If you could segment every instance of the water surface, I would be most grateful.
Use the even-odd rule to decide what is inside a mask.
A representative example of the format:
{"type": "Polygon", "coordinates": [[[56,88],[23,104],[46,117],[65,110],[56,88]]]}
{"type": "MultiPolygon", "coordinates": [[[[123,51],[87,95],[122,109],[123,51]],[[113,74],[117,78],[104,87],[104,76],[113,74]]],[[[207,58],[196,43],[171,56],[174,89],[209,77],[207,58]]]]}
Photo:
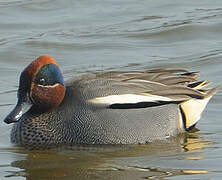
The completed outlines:
{"type": "MultiPolygon", "coordinates": [[[[137,70],[157,67],[178,68],[185,68],[192,71],[200,71],[202,79],[212,80],[212,86],[221,86],[222,64],[222,2],[218,0],[187,1],[161,0],[157,1],[145,0],[127,0],[123,1],[111,0],[104,1],[100,0],[86,0],[78,1],[66,0],[62,1],[56,0],[0,0],[0,120],[4,118],[13,107],[16,102],[16,92],[19,74],[30,61],[43,54],[48,54],[54,57],[60,65],[66,79],[76,75],[92,71],[117,70],[137,70]]],[[[11,125],[0,123],[0,179],[118,179],[221,179],[222,175],[222,127],[221,123],[222,93],[220,90],[211,100],[197,126],[200,131],[179,136],[163,142],[156,142],[145,145],[132,146],[82,147],[71,150],[29,151],[11,145],[9,137],[11,125]]]]}

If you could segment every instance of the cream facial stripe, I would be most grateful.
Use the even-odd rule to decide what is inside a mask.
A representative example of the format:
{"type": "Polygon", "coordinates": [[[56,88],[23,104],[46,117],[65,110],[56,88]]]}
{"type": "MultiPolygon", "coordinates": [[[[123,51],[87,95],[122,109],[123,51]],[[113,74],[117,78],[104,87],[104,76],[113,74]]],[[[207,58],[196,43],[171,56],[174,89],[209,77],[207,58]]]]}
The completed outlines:
{"type": "Polygon", "coordinates": [[[53,88],[59,86],[57,85],[62,85],[58,83],[57,83],[53,85],[46,85],[46,86],[38,84],[37,86],[42,87],[53,88]]]}
{"type": "Polygon", "coordinates": [[[111,95],[103,97],[98,97],[93,99],[87,100],[91,103],[98,104],[108,104],[106,105],[117,104],[117,103],[120,104],[131,103],[148,102],[167,101],[174,101],[171,99],[166,97],[153,95],[149,94],[123,94],[121,95],[111,95]]]}

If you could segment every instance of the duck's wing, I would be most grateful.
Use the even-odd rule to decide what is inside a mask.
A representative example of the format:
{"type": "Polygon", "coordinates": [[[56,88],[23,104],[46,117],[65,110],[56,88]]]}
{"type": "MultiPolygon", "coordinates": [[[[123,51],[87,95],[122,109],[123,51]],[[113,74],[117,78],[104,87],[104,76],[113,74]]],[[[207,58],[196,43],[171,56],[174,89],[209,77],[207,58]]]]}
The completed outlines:
{"type": "Polygon", "coordinates": [[[108,80],[115,80],[114,86],[124,87],[128,87],[133,94],[138,94],[138,91],[144,95],[157,95],[169,98],[173,100],[183,101],[191,98],[202,99],[211,96],[216,92],[216,88],[210,89],[203,89],[211,83],[205,80],[201,81],[198,81],[199,73],[195,72],[189,72],[185,70],[181,69],[153,69],[146,71],[116,72],[109,72],[101,73],[97,74],[97,78],[104,78],[108,80]]]}
{"type": "MultiPolygon", "coordinates": [[[[167,70],[169,69],[154,69],[146,71],[116,72],[112,72],[100,73],[96,74],[96,79],[105,79],[108,83],[104,86],[94,87],[99,89],[103,88],[102,91],[109,93],[104,93],[100,96],[99,94],[92,98],[88,100],[91,103],[101,105],[105,105],[107,108],[116,109],[147,108],[155,106],[160,106],[173,103],[177,104],[185,125],[185,128],[188,129],[196,123],[209,100],[216,91],[216,88],[208,89],[204,89],[210,83],[207,81],[198,81],[199,74],[196,72],[189,72],[185,70],[177,69],[167,70]]],[[[91,89],[95,92],[96,90],[91,89]]]]}

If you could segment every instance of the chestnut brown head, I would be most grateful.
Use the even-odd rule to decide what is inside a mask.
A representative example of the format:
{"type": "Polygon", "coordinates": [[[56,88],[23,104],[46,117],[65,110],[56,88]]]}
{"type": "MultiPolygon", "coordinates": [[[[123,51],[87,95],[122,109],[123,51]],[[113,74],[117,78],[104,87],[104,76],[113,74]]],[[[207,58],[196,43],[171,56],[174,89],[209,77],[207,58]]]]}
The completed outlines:
{"type": "Polygon", "coordinates": [[[29,64],[24,70],[21,74],[20,79],[18,93],[18,101],[16,107],[12,111],[5,119],[4,121],[7,123],[17,122],[22,116],[25,113],[33,106],[37,109],[44,111],[48,111],[59,106],[63,99],[65,95],[65,85],[62,74],[58,66],[53,58],[49,56],[45,55],[46,56],[41,56],[29,64]]]}

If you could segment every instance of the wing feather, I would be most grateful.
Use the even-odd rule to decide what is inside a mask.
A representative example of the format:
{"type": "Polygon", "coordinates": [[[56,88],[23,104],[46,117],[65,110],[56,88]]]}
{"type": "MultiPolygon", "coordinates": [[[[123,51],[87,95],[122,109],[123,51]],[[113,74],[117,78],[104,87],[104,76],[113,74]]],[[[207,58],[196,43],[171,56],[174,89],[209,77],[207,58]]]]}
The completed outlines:
{"type": "MultiPolygon", "coordinates": [[[[207,98],[213,95],[216,91],[216,89],[203,89],[210,83],[207,81],[198,81],[199,73],[197,72],[189,72],[185,70],[181,69],[153,69],[145,71],[116,72],[114,71],[97,73],[95,77],[103,79],[107,81],[112,81],[112,83],[107,83],[105,87],[107,93],[101,96],[94,96],[87,101],[94,104],[102,104],[110,107],[114,105],[116,109],[117,108],[124,105],[124,108],[131,107],[135,108],[146,107],[161,105],[169,103],[176,103],[180,104],[191,99],[199,99],[199,100],[207,98]]],[[[97,89],[101,88],[100,86],[96,87],[97,89]]],[[[188,106],[183,105],[184,108],[188,106]]]]}

